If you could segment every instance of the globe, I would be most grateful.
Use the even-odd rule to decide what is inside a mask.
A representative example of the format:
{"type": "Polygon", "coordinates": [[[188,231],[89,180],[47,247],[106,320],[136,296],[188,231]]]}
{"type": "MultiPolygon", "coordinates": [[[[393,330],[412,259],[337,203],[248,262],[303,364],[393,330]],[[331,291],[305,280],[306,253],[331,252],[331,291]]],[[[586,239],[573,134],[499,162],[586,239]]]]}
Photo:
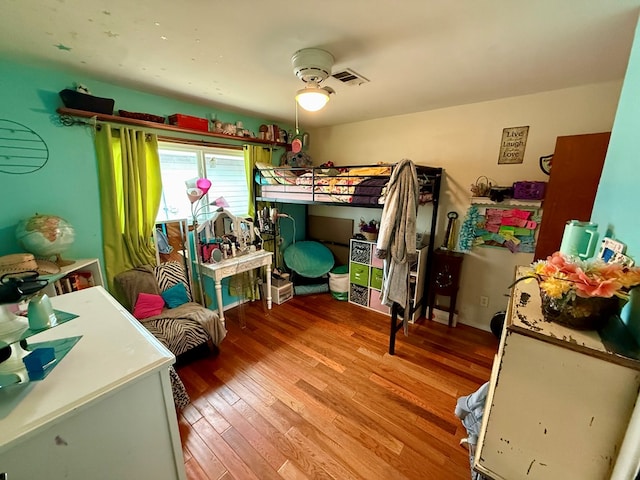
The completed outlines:
{"type": "Polygon", "coordinates": [[[16,237],[19,244],[28,252],[39,258],[49,259],[55,255],[55,260],[58,265],[66,265],[72,262],[62,260],[61,255],[73,244],[75,237],[75,230],[66,220],[58,216],[52,215],[43,215],[37,214],[29,218],[20,221],[16,230],[16,237]]]}

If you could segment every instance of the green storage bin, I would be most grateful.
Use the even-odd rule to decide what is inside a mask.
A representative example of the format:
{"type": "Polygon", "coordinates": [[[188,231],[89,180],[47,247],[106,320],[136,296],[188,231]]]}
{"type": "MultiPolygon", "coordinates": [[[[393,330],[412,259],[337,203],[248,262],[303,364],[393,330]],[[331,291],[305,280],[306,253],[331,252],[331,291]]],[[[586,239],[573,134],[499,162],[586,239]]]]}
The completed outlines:
{"type": "Polygon", "coordinates": [[[370,286],[373,288],[380,290],[382,289],[383,277],[383,269],[379,268],[371,268],[370,286]]]}
{"type": "Polygon", "coordinates": [[[361,286],[368,287],[369,281],[369,266],[367,265],[351,262],[350,265],[350,282],[361,286]]]}

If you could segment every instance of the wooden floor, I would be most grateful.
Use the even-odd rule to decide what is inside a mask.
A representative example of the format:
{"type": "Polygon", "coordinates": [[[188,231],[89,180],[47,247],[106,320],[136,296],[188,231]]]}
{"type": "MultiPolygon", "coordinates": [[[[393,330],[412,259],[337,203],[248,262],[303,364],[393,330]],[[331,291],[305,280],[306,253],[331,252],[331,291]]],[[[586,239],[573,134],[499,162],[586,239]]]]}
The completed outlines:
{"type": "Polygon", "coordinates": [[[219,356],[200,359],[177,369],[193,401],[178,417],[188,478],[229,480],[302,479],[371,480],[421,479],[453,480],[470,478],[468,454],[458,443],[467,433],[454,412],[457,397],[471,393],[489,379],[491,366],[498,343],[493,334],[461,325],[453,329],[434,322],[411,325],[408,338],[399,333],[394,357],[388,354],[388,317],[348,303],[334,300],[328,293],[297,297],[268,311],[262,302],[244,304],[227,312],[228,337],[223,341],[219,356]]]}

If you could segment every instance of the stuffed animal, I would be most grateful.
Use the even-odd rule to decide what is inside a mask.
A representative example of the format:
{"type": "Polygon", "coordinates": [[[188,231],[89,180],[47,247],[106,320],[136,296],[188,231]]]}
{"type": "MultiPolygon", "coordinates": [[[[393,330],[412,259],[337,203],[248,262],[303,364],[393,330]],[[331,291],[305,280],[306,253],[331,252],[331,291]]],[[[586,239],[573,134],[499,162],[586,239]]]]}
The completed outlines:
{"type": "Polygon", "coordinates": [[[78,83],[76,83],[75,86],[76,91],[80,93],[85,93],[83,94],[91,95],[91,93],[88,88],[88,87],[82,84],[78,83]]]}

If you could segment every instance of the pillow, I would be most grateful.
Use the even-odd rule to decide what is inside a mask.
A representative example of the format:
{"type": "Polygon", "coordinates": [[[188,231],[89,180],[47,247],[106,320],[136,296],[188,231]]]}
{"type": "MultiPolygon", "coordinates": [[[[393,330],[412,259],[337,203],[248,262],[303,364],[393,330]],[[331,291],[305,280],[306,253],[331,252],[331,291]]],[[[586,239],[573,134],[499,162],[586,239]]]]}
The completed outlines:
{"type": "Polygon", "coordinates": [[[159,295],[146,293],[140,293],[136,301],[133,312],[134,317],[140,320],[160,314],[162,312],[165,302],[163,298],[159,295]]]}
{"type": "Polygon", "coordinates": [[[177,283],[177,284],[164,291],[161,295],[164,300],[169,308],[175,308],[188,302],[189,300],[187,292],[184,283],[177,283]]]}
{"type": "Polygon", "coordinates": [[[296,185],[296,183],[298,176],[290,170],[282,169],[275,169],[274,171],[275,179],[278,183],[286,185],[296,185]]]}
{"type": "Polygon", "coordinates": [[[256,162],[255,165],[260,171],[263,180],[267,182],[267,184],[275,185],[279,183],[275,177],[274,170],[274,166],[266,163],[260,162],[256,162]]]}
{"type": "MultiPolygon", "coordinates": [[[[160,293],[179,283],[185,284],[185,286],[189,285],[189,281],[186,272],[185,267],[182,263],[175,261],[170,261],[159,265],[154,268],[154,271],[160,293]]],[[[190,302],[192,299],[189,288],[186,293],[190,302]]]]}

